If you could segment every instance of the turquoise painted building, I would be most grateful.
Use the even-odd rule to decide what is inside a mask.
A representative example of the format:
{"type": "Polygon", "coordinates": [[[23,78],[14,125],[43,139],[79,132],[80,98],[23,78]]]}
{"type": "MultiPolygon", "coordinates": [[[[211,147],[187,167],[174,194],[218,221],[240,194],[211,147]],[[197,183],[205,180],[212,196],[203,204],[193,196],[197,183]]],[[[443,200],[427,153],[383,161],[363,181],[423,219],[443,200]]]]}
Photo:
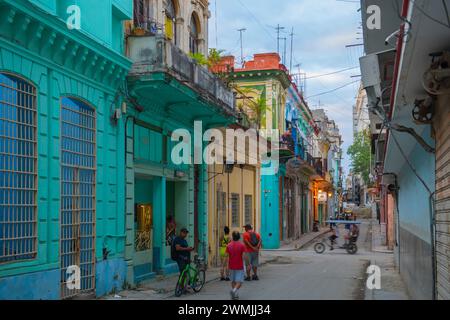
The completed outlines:
{"type": "Polygon", "coordinates": [[[188,241],[198,254],[208,259],[208,204],[207,189],[208,178],[207,165],[202,162],[204,143],[201,138],[207,129],[224,127],[236,121],[235,114],[235,101],[233,93],[217,78],[205,68],[197,64],[167,38],[158,35],[129,36],[127,40],[129,57],[134,63],[128,78],[127,94],[130,102],[126,124],[126,248],[127,278],[129,282],[135,284],[152,278],[157,274],[166,274],[178,272],[178,267],[170,256],[170,246],[166,238],[166,229],[168,218],[172,217],[176,224],[176,232],[185,227],[190,231],[188,241]],[[173,141],[172,136],[177,129],[191,136],[190,141],[183,140],[191,154],[187,156],[188,163],[176,164],[171,153],[182,156],[186,154],[174,151],[174,147],[180,144],[179,140],[173,141]],[[197,151],[200,156],[200,162],[194,162],[194,155],[197,151]],[[199,121],[199,127],[195,126],[195,121],[199,121]]]}
{"type": "Polygon", "coordinates": [[[125,121],[120,119],[122,100],[120,92],[132,63],[124,55],[123,21],[132,18],[132,0],[77,1],[59,0],[0,0],[0,299],[61,299],[83,294],[101,296],[123,286],[126,276],[125,245],[126,236],[125,227],[125,121]],[[81,30],[69,29],[66,22],[69,16],[67,7],[76,4],[80,9],[81,30]],[[77,267],[79,272],[80,286],[71,286],[69,275],[77,275],[77,267]]]}

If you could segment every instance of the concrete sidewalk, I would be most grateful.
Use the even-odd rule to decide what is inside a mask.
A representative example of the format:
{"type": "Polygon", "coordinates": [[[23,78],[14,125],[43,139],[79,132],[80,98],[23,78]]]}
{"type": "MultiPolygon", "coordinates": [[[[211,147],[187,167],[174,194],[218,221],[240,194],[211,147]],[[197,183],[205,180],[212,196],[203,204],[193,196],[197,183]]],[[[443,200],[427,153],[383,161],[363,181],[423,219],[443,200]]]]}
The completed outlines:
{"type": "MultiPolygon", "coordinates": [[[[385,244],[385,236],[381,230],[382,228],[376,219],[371,219],[371,235],[372,244],[371,242],[372,253],[370,263],[372,265],[378,266],[381,270],[381,289],[377,290],[377,289],[372,290],[368,289],[365,283],[365,300],[410,300],[406,287],[403,282],[394,261],[394,255],[392,250],[389,250],[385,244]]],[[[367,281],[368,274],[366,274],[365,281],[367,281]]]]}

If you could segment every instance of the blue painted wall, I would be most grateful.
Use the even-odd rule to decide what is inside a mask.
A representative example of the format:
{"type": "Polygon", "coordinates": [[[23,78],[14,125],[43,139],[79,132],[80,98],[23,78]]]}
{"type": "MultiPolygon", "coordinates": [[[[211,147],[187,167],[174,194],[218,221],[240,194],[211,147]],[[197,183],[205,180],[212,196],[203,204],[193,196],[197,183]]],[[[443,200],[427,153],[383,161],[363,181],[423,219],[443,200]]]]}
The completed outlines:
{"type": "MultiPolygon", "coordinates": [[[[405,163],[398,175],[398,182],[400,186],[399,197],[399,206],[401,227],[409,231],[430,244],[430,227],[429,204],[429,194],[424,186],[418,179],[408,165],[405,163]]],[[[409,156],[409,160],[415,168],[417,172],[424,180],[433,193],[435,189],[435,158],[433,154],[425,152],[421,146],[417,144],[409,156]]]]}
{"type": "MultiPolygon", "coordinates": [[[[398,233],[399,244],[396,248],[396,257],[400,272],[405,283],[412,298],[417,299],[432,299],[433,287],[433,272],[431,238],[430,221],[430,210],[429,193],[413,172],[407,163],[403,163],[401,169],[397,172],[399,188],[398,197],[399,222],[398,233]]],[[[408,158],[419,176],[423,179],[433,193],[435,190],[435,155],[427,152],[416,142],[408,158]]],[[[426,129],[422,135],[431,146],[433,142],[430,138],[430,130],[426,129]]],[[[403,157],[399,154],[399,161],[403,161],[403,157]]]]}
{"type": "Polygon", "coordinates": [[[26,275],[13,276],[5,278],[0,278],[0,300],[55,300],[60,299],[60,270],[58,269],[44,271],[25,274],[26,275]]]}
{"type": "Polygon", "coordinates": [[[111,293],[120,291],[125,283],[126,279],[126,262],[122,257],[117,259],[105,260],[97,262],[96,269],[96,296],[103,296],[111,293]]]}

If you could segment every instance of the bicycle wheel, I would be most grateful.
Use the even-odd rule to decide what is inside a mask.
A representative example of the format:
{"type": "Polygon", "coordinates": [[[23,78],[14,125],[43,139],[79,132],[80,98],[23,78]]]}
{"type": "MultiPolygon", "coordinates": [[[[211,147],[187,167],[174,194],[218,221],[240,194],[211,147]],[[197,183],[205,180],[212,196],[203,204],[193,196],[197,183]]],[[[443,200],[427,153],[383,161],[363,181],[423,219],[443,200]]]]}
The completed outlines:
{"type": "Polygon", "coordinates": [[[180,276],[177,282],[177,284],[175,290],[175,296],[177,297],[181,297],[183,294],[185,290],[186,284],[186,279],[187,277],[185,272],[183,272],[180,276]]]}
{"type": "Polygon", "coordinates": [[[206,278],[204,270],[199,270],[192,284],[192,289],[197,293],[201,291],[205,283],[205,278],[206,278]]]}
{"type": "Polygon", "coordinates": [[[357,253],[358,249],[356,244],[352,243],[351,243],[347,245],[346,249],[349,254],[353,254],[352,255],[357,253]]]}
{"type": "Polygon", "coordinates": [[[319,242],[314,245],[314,249],[316,253],[321,254],[325,251],[325,245],[323,243],[319,242]]]}

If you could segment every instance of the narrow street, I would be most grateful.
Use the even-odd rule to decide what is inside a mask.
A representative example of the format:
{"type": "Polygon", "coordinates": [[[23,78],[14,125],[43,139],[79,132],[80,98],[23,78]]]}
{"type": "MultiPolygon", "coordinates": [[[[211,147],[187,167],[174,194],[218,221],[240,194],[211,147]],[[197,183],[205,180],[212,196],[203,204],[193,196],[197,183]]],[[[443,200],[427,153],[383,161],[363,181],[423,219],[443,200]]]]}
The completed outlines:
{"type": "Polygon", "coordinates": [[[154,300],[176,305],[183,301],[254,300],[450,300],[450,29],[450,0],[263,0],[112,0],[98,1],[0,0],[0,201],[0,300],[154,300]],[[243,265],[258,267],[257,280],[244,281],[243,265]],[[334,250],[330,250],[330,239],[338,238],[334,250]],[[225,268],[233,269],[226,282],[225,268]]]}
{"type": "MultiPolygon", "coordinates": [[[[360,237],[358,241],[358,253],[350,256],[345,250],[337,249],[333,251],[327,250],[321,255],[314,252],[313,245],[330,234],[320,236],[303,249],[299,251],[294,250],[288,251],[283,250],[263,251],[261,254],[264,261],[259,273],[260,281],[245,282],[240,291],[240,300],[356,300],[373,299],[365,288],[366,270],[372,260],[387,266],[392,258],[392,254],[371,252],[371,229],[369,220],[364,220],[361,229],[360,237]]],[[[127,291],[122,292],[115,298],[111,296],[106,299],[157,300],[161,299],[168,300],[229,300],[230,283],[214,280],[208,282],[200,293],[196,294],[190,293],[180,298],[174,297],[173,292],[170,288],[165,292],[157,292],[153,290],[127,291]]],[[[392,286],[389,298],[398,299],[405,296],[396,288],[397,278],[382,273],[382,281],[384,286],[392,286]]],[[[342,228],[341,233],[341,240],[344,233],[342,228]]],[[[388,297],[381,295],[382,299],[388,297]]]]}
{"type": "MultiPolygon", "coordinates": [[[[370,244],[367,223],[361,228],[361,236],[359,240],[359,252],[353,256],[348,254],[345,250],[337,249],[333,251],[326,250],[321,256],[313,251],[313,245],[317,240],[306,249],[299,251],[266,251],[261,255],[273,257],[273,261],[261,267],[260,272],[260,281],[245,282],[240,293],[241,300],[330,300],[338,299],[349,300],[364,299],[364,288],[365,270],[370,260],[370,244]]],[[[183,296],[184,300],[218,300],[229,299],[229,283],[216,281],[207,284],[200,294],[183,296]]],[[[169,299],[176,299],[174,296],[169,299]]]]}

